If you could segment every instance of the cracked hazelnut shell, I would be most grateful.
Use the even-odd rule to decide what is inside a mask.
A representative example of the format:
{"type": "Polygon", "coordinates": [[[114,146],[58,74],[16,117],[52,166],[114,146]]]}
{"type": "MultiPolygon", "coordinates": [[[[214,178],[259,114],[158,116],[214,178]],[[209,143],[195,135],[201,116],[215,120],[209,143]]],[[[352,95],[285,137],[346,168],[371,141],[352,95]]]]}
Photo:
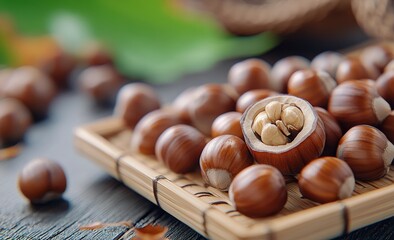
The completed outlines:
{"type": "Polygon", "coordinates": [[[314,160],[303,168],[299,176],[298,183],[301,194],[305,197],[313,201],[320,203],[326,203],[351,197],[355,186],[355,179],[352,171],[345,161],[339,159],[334,157],[323,157],[314,160]]]}
{"type": "Polygon", "coordinates": [[[53,161],[46,159],[42,158],[38,158],[33,160],[26,165],[22,170],[19,175],[18,182],[19,188],[22,194],[33,203],[44,203],[61,197],[61,196],[66,189],[67,183],[66,177],[62,168],[59,164],[53,161]]]}
{"type": "Polygon", "coordinates": [[[222,191],[227,191],[234,177],[243,169],[253,164],[253,160],[244,141],[238,137],[231,135],[223,135],[212,139],[206,144],[200,157],[200,165],[202,177],[206,183],[222,191]]]}
{"type": "Polygon", "coordinates": [[[270,216],[275,214],[282,210],[287,201],[287,190],[285,180],[281,173],[275,168],[269,165],[260,164],[248,167],[241,171],[234,179],[229,189],[229,196],[230,200],[239,212],[249,217],[258,218],[270,216]]]}
{"type": "Polygon", "coordinates": [[[378,179],[386,175],[389,170],[394,157],[394,146],[380,130],[368,125],[358,125],[348,130],[340,140],[337,151],[337,157],[345,161],[349,165],[353,172],[356,179],[361,180],[369,181],[378,179]]]}
{"type": "Polygon", "coordinates": [[[333,91],[330,97],[328,107],[329,112],[339,123],[344,129],[348,129],[351,127],[362,124],[374,125],[375,126],[382,122],[390,113],[391,111],[390,105],[379,95],[376,89],[375,82],[371,80],[350,80],[352,81],[347,81],[337,86],[333,91]]]}
{"type": "Polygon", "coordinates": [[[302,168],[310,161],[320,156],[324,148],[326,137],[323,123],[314,109],[308,102],[300,98],[288,95],[284,95],[280,96],[275,96],[264,99],[251,106],[243,115],[241,119],[241,126],[244,136],[245,141],[254,158],[258,163],[271,165],[279,169],[283,175],[291,175],[299,173],[302,168]],[[273,101],[277,101],[284,104],[295,104],[302,112],[304,116],[304,125],[302,129],[291,142],[284,145],[274,146],[265,145],[254,132],[252,128],[253,121],[258,114],[264,110],[266,105],[273,101]]]}

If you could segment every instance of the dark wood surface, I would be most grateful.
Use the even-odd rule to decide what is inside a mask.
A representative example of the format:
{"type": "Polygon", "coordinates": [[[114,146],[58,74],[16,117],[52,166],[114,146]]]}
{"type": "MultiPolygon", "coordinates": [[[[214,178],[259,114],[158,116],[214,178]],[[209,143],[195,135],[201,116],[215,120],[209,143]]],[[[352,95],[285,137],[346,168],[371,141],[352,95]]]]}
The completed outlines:
{"type": "MultiPolygon", "coordinates": [[[[73,145],[73,132],[74,128],[83,124],[92,122],[111,114],[111,108],[101,108],[95,105],[85,96],[75,90],[70,90],[60,94],[53,103],[48,118],[34,125],[27,134],[22,153],[16,158],[0,162],[0,239],[122,239],[128,229],[124,227],[112,227],[91,231],[79,231],[79,226],[95,222],[114,222],[126,220],[130,220],[138,226],[142,226],[148,223],[160,224],[170,228],[166,236],[170,239],[205,239],[197,233],[133,191],[129,189],[112,178],[102,169],[76,152],[73,145]],[[17,183],[18,173],[26,163],[36,157],[47,157],[61,163],[66,173],[68,181],[68,186],[63,199],[46,205],[36,206],[30,205],[21,195],[18,190],[17,183]]],[[[174,83],[155,86],[163,102],[169,102],[182,90],[190,86],[197,85],[208,82],[225,82],[228,68],[237,60],[230,60],[218,64],[208,71],[186,76],[174,83]]],[[[368,226],[339,239],[394,239],[394,217],[387,220],[368,226]]],[[[310,57],[327,48],[308,46],[308,44],[284,44],[264,56],[271,63],[284,56],[292,54],[300,54],[310,57]]],[[[330,49],[337,49],[336,45],[330,49]]],[[[343,42],[340,47],[344,47],[343,42]]]]}

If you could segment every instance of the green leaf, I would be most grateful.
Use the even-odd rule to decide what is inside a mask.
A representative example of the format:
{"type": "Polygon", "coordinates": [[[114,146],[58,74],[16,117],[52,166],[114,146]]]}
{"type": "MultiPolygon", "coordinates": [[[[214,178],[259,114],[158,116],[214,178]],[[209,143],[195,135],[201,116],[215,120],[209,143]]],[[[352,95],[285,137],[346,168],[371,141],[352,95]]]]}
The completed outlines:
{"type": "Polygon", "coordinates": [[[241,37],[229,36],[211,20],[200,16],[187,14],[180,11],[175,11],[169,1],[159,0],[138,0],[128,1],[124,0],[110,1],[105,0],[61,1],[42,0],[27,4],[27,1],[17,0],[10,1],[0,0],[1,12],[5,12],[13,17],[19,29],[25,34],[42,34],[50,32],[68,51],[79,52],[92,40],[97,39],[109,46],[116,56],[116,65],[126,74],[143,78],[147,81],[160,82],[175,80],[183,74],[207,69],[222,59],[236,57],[257,55],[273,47],[277,41],[273,34],[267,33],[250,37],[241,37]]]}

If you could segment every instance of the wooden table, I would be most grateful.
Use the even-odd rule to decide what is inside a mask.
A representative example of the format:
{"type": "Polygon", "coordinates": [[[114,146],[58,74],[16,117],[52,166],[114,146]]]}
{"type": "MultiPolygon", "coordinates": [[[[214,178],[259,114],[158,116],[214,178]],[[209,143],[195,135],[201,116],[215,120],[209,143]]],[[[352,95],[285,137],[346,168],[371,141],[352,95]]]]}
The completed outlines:
{"type": "MultiPolygon", "coordinates": [[[[124,227],[112,227],[91,231],[79,231],[79,226],[95,222],[114,222],[126,220],[130,220],[139,226],[149,223],[153,223],[167,226],[169,230],[167,235],[168,239],[205,239],[188,227],[106,174],[103,170],[77,153],[73,145],[73,131],[75,127],[95,121],[111,114],[111,108],[101,108],[96,106],[84,96],[76,91],[69,90],[60,94],[52,105],[49,118],[34,125],[28,132],[22,153],[16,158],[0,162],[0,239],[121,239],[128,229],[124,227]],[[47,157],[60,163],[64,168],[68,181],[68,188],[62,200],[41,206],[31,206],[20,194],[17,187],[17,179],[18,173],[26,163],[36,157],[47,157]]],[[[228,68],[237,60],[230,60],[221,63],[208,71],[183,77],[180,81],[170,84],[155,86],[158,91],[163,102],[168,102],[172,99],[182,90],[190,86],[197,85],[208,82],[225,82],[228,68]]],[[[337,239],[394,239],[394,217],[369,226],[354,232],[347,236],[337,239]]],[[[284,45],[263,56],[272,63],[282,57],[291,54],[301,54],[311,57],[325,48],[314,48],[306,45],[284,45]]]]}

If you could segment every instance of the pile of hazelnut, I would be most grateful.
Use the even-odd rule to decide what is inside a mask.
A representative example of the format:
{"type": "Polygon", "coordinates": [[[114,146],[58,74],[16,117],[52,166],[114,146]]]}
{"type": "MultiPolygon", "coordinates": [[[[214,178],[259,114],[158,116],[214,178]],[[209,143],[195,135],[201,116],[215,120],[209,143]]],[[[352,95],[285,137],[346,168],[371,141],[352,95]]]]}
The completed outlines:
{"type": "Polygon", "coordinates": [[[148,85],[140,83],[127,84],[118,93],[114,114],[122,119],[133,132],[129,147],[136,153],[154,156],[172,171],[181,174],[192,172],[199,168],[203,179],[210,186],[229,193],[229,197],[236,209],[248,217],[264,217],[279,213],[287,201],[286,179],[293,176],[297,181],[302,196],[318,203],[325,203],[350,197],[354,192],[355,180],[369,181],[381,178],[388,172],[394,157],[394,114],[391,109],[394,105],[394,54],[388,46],[378,45],[365,48],[358,56],[347,56],[334,52],[325,52],[318,55],[311,61],[299,56],[291,56],[280,60],[272,66],[260,59],[249,59],[233,65],[229,71],[227,84],[207,84],[185,90],[170,105],[162,106],[154,90],[148,85]]]}
{"type": "MultiPolygon", "coordinates": [[[[71,85],[71,80],[75,78],[79,89],[99,104],[106,104],[114,100],[119,89],[124,84],[124,80],[114,66],[111,54],[102,45],[94,44],[89,47],[78,57],[70,55],[61,50],[58,46],[48,47],[53,41],[48,38],[39,38],[34,41],[18,36],[19,42],[23,40],[27,56],[30,48],[39,49],[37,57],[31,57],[21,66],[13,68],[0,68],[0,151],[4,152],[0,158],[13,158],[21,151],[9,151],[13,153],[7,154],[7,150],[11,149],[23,140],[24,135],[33,123],[45,119],[49,114],[50,105],[60,91],[66,91],[71,85]],[[38,41],[44,44],[41,49],[38,41]]],[[[44,158],[36,158],[29,162],[20,173],[18,183],[21,192],[31,203],[44,203],[59,198],[66,189],[66,179],[63,169],[57,162],[44,158]]]]}

